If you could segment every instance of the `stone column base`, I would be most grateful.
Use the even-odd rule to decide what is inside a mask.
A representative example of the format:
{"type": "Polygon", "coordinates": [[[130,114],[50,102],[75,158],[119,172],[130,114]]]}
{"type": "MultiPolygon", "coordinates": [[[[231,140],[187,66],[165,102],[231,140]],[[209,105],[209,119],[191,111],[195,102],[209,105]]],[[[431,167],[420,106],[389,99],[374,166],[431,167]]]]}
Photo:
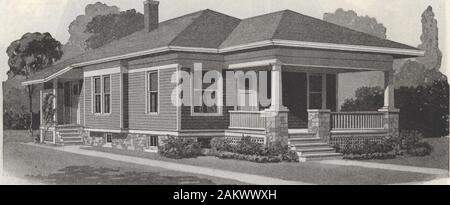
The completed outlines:
{"type": "Polygon", "coordinates": [[[387,131],[389,137],[390,136],[398,136],[399,134],[399,115],[400,111],[399,109],[385,108],[381,108],[383,109],[379,109],[378,111],[383,113],[383,126],[386,131],[387,131]]]}
{"type": "Polygon", "coordinates": [[[288,109],[279,110],[267,109],[266,111],[265,109],[266,137],[266,146],[270,146],[275,142],[276,142],[280,141],[283,145],[287,145],[288,143],[288,109]]]}
{"type": "Polygon", "coordinates": [[[331,112],[332,111],[323,109],[324,110],[308,110],[308,131],[312,133],[316,133],[316,136],[326,142],[330,142],[330,136],[331,126],[330,122],[331,112]]]}

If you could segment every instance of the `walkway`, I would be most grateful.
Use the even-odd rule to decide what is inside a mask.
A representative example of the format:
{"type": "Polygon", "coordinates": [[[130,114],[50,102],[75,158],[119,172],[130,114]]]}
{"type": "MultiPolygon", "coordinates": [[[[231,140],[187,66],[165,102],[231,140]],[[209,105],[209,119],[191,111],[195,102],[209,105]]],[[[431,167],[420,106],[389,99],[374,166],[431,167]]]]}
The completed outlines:
{"type": "Polygon", "coordinates": [[[349,166],[356,166],[369,168],[380,169],[398,171],[419,173],[428,174],[448,177],[449,172],[447,170],[432,168],[428,168],[411,166],[399,165],[387,164],[371,162],[365,162],[350,160],[324,160],[326,161],[321,161],[317,163],[336,165],[349,166]]]}

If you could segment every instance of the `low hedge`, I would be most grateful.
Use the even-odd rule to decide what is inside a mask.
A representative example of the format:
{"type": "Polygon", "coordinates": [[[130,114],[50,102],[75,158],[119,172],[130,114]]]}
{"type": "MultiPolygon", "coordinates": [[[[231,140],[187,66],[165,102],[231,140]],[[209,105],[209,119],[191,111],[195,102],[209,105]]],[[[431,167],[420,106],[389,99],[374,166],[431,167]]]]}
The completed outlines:
{"type": "Polygon", "coordinates": [[[275,142],[268,146],[264,146],[251,140],[251,137],[243,136],[239,142],[239,143],[233,145],[229,139],[223,138],[215,138],[211,140],[211,147],[213,155],[220,158],[225,159],[234,159],[243,160],[262,163],[269,162],[279,162],[283,161],[288,162],[298,162],[298,156],[296,152],[291,150],[287,144],[283,144],[280,142],[275,142]]]}
{"type": "Polygon", "coordinates": [[[429,155],[433,149],[431,145],[423,140],[423,137],[421,133],[417,131],[404,131],[399,135],[395,137],[390,137],[382,142],[372,142],[367,140],[362,143],[355,144],[348,142],[342,149],[339,145],[335,147],[337,151],[344,154],[343,159],[352,159],[356,160],[367,159],[390,159],[394,158],[398,155],[423,156],[429,155]]]}
{"type": "Polygon", "coordinates": [[[165,157],[178,159],[183,158],[192,158],[200,156],[202,153],[201,145],[195,140],[197,139],[189,138],[182,138],[170,136],[167,139],[163,140],[163,145],[158,147],[158,153],[165,157]]]}

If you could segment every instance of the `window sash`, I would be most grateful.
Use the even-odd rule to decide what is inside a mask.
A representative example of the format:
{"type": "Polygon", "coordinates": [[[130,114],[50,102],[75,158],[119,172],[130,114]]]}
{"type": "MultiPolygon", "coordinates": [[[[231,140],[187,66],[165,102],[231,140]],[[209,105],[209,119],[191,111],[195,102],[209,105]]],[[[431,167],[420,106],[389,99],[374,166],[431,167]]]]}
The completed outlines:
{"type": "Polygon", "coordinates": [[[111,79],[110,75],[106,75],[104,76],[103,77],[103,110],[104,108],[103,112],[106,113],[110,113],[111,109],[111,98],[110,100],[111,94],[111,79]]]}
{"type": "Polygon", "coordinates": [[[111,112],[111,76],[112,75],[108,74],[107,75],[97,76],[93,77],[93,103],[92,101],[93,109],[93,113],[98,114],[110,114],[111,112]]]}
{"type": "Polygon", "coordinates": [[[158,113],[159,111],[159,72],[157,71],[155,72],[148,72],[147,75],[147,103],[146,101],[147,105],[146,104],[147,109],[147,113],[151,114],[158,113]]]}

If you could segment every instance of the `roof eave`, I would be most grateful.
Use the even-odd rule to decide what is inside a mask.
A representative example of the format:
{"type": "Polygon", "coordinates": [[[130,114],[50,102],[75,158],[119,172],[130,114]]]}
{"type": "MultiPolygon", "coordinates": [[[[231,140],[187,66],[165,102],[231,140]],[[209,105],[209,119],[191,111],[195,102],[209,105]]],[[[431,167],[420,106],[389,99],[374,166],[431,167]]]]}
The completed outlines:
{"type": "Polygon", "coordinates": [[[307,48],[329,50],[336,50],[354,52],[378,53],[399,56],[399,58],[403,58],[424,57],[425,51],[414,49],[393,48],[357,45],[336,44],[315,42],[297,41],[274,39],[272,40],[268,40],[233,46],[218,49],[212,48],[188,47],[172,46],[168,46],[142,51],[121,55],[104,58],[83,62],[73,64],[45,78],[22,82],[22,85],[29,85],[42,83],[46,82],[67,72],[74,68],[79,67],[96,64],[108,62],[147,55],[170,51],[194,52],[218,54],[221,53],[226,53],[245,50],[270,46],[278,46],[300,48],[307,48]]]}

